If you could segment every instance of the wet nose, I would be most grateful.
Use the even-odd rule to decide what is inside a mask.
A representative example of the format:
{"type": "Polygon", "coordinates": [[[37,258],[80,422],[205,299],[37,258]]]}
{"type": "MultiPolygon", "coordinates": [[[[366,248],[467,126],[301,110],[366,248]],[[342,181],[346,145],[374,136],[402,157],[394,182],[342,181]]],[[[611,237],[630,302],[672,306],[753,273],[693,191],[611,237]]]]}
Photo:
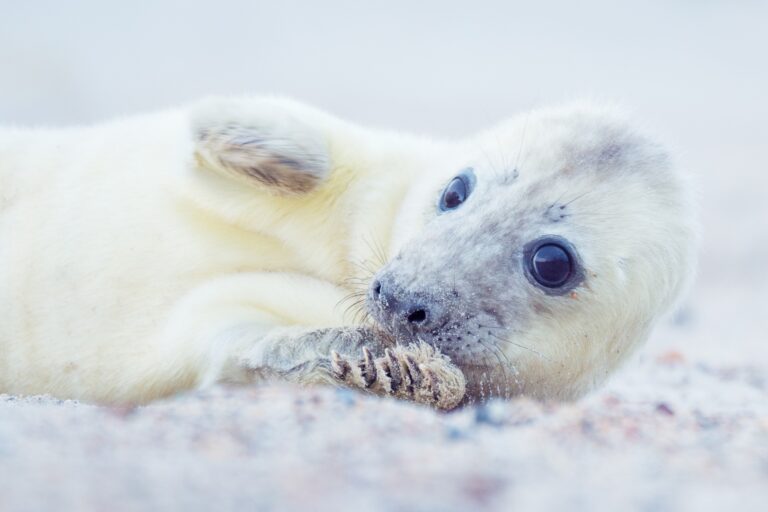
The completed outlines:
{"type": "Polygon", "coordinates": [[[403,292],[395,294],[395,287],[387,284],[382,280],[376,279],[371,286],[371,297],[391,323],[394,319],[399,325],[409,327],[413,330],[422,329],[430,325],[434,317],[427,302],[416,295],[403,292]]]}

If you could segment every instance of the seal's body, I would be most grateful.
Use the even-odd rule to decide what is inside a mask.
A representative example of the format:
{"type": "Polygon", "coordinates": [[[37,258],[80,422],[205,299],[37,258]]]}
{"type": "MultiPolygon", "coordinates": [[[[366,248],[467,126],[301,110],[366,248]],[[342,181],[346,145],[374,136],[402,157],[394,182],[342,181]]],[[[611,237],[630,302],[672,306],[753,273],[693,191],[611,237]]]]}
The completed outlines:
{"type": "Polygon", "coordinates": [[[691,268],[691,232],[683,186],[660,150],[605,110],[584,106],[534,113],[465,142],[444,143],[357,127],[300,104],[272,99],[211,99],[187,108],[85,128],[0,131],[0,391],[21,394],[43,393],[102,402],[140,402],[219,381],[246,382],[269,376],[304,382],[337,382],[451,408],[464,396],[465,383],[469,397],[525,393],[539,397],[572,398],[595,386],[646,336],[654,320],[675,299],[691,268]],[[373,322],[354,314],[364,299],[373,322]],[[556,274],[568,273],[563,283],[539,282],[556,274]]]}

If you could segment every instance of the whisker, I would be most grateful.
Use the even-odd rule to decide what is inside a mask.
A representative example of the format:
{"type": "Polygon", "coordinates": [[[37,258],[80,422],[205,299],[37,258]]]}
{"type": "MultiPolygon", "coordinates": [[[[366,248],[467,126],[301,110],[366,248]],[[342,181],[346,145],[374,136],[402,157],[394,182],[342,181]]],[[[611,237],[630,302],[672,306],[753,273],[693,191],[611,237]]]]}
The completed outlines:
{"type": "Polygon", "coordinates": [[[490,156],[490,155],[486,149],[482,144],[478,144],[478,146],[484,157],[487,161],[489,166],[492,170],[496,170],[496,166],[493,161],[493,160],[490,156]]]}
{"type": "Polygon", "coordinates": [[[560,206],[567,206],[578,200],[583,198],[591,193],[596,192],[593,190],[587,190],[587,191],[579,195],[567,202],[560,206]]]}
{"type": "Polygon", "coordinates": [[[507,172],[509,169],[509,165],[511,162],[510,154],[505,149],[504,145],[503,145],[498,133],[496,133],[495,137],[498,150],[500,163],[500,168],[503,172],[507,172]]]}
{"type": "Polygon", "coordinates": [[[515,364],[512,363],[506,353],[502,351],[499,347],[496,347],[499,352],[504,358],[508,365],[508,368],[510,368],[514,374],[514,381],[517,386],[518,394],[523,394],[524,390],[522,384],[518,378],[519,372],[515,364]]]}
{"type": "Polygon", "coordinates": [[[568,191],[563,191],[565,192],[561,193],[557,200],[554,201],[549,207],[549,208],[553,208],[560,202],[567,192],[568,191]]]}
{"type": "Polygon", "coordinates": [[[363,236],[362,239],[369,251],[368,258],[357,261],[349,261],[354,273],[341,281],[341,285],[350,292],[339,300],[335,307],[346,306],[343,313],[343,318],[350,318],[353,323],[357,324],[368,323],[372,321],[370,313],[365,306],[368,294],[368,289],[373,278],[382,266],[386,265],[387,261],[386,252],[382,244],[374,237],[363,236]]]}
{"type": "Polygon", "coordinates": [[[372,257],[378,261],[370,262],[374,265],[380,267],[386,264],[387,260],[385,253],[381,244],[374,239],[369,239],[365,236],[361,237],[371,253],[372,257]]]}
{"type": "Polygon", "coordinates": [[[529,109],[525,118],[520,144],[515,162],[514,169],[519,169],[518,165],[520,164],[520,159],[523,151],[527,129],[531,112],[529,109]]]}
{"type": "MultiPolygon", "coordinates": [[[[491,332],[487,333],[494,338],[500,341],[517,347],[531,352],[542,358],[552,362],[551,358],[549,358],[540,352],[536,350],[518,343],[506,338],[503,338],[491,332]]],[[[478,325],[482,329],[495,329],[499,330],[504,328],[496,326],[492,326],[478,325]]]]}
{"type": "MultiPolygon", "coordinates": [[[[502,361],[498,353],[499,351],[497,346],[495,351],[483,343],[482,339],[477,340],[480,344],[486,351],[491,353],[495,357],[502,372],[503,380],[504,380],[505,394],[500,398],[507,398],[508,394],[507,392],[509,388],[509,379],[507,371],[506,366],[502,361]]],[[[498,390],[501,391],[501,388],[498,390]]]]}
{"type": "Polygon", "coordinates": [[[346,317],[350,312],[350,311],[354,311],[355,313],[353,316],[353,322],[355,322],[358,314],[364,305],[364,299],[359,299],[348,306],[342,315],[346,317]]]}

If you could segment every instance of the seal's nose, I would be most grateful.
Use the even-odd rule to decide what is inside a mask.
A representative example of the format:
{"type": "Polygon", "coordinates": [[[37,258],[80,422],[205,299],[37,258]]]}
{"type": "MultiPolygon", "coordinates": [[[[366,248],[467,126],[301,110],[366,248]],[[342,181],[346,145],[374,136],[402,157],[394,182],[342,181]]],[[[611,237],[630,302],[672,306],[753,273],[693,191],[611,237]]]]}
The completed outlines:
{"type": "Polygon", "coordinates": [[[409,309],[406,313],[407,314],[406,319],[409,324],[420,325],[426,323],[428,319],[428,314],[426,309],[423,306],[417,305],[409,309]]]}
{"type": "Polygon", "coordinates": [[[404,327],[412,332],[429,327],[434,319],[435,306],[430,304],[417,294],[405,292],[387,283],[382,279],[376,279],[371,285],[371,298],[380,311],[384,324],[400,328],[404,327]]]}

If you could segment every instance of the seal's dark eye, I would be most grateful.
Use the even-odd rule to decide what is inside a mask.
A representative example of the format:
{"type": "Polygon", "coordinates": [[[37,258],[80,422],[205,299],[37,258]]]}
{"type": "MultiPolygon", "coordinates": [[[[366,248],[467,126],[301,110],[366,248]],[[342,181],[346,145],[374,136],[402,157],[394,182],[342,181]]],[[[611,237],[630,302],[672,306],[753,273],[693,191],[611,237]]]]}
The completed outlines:
{"type": "Polygon", "coordinates": [[[439,207],[441,211],[448,211],[458,208],[467,198],[469,194],[469,190],[466,182],[464,178],[459,176],[452,179],[451,181],[444,190],[440,200],[439,207]]]}
{"type": "Polygon", "coordinates": [[[548,243],[537,248],[531,257],[530,265],[531,273],[536,281],[543,286],[549,288],[558,288],[567,282],[573,271],[573,264],[571,256],[567,250],[560,245],[553,243],[548,243]]]}

